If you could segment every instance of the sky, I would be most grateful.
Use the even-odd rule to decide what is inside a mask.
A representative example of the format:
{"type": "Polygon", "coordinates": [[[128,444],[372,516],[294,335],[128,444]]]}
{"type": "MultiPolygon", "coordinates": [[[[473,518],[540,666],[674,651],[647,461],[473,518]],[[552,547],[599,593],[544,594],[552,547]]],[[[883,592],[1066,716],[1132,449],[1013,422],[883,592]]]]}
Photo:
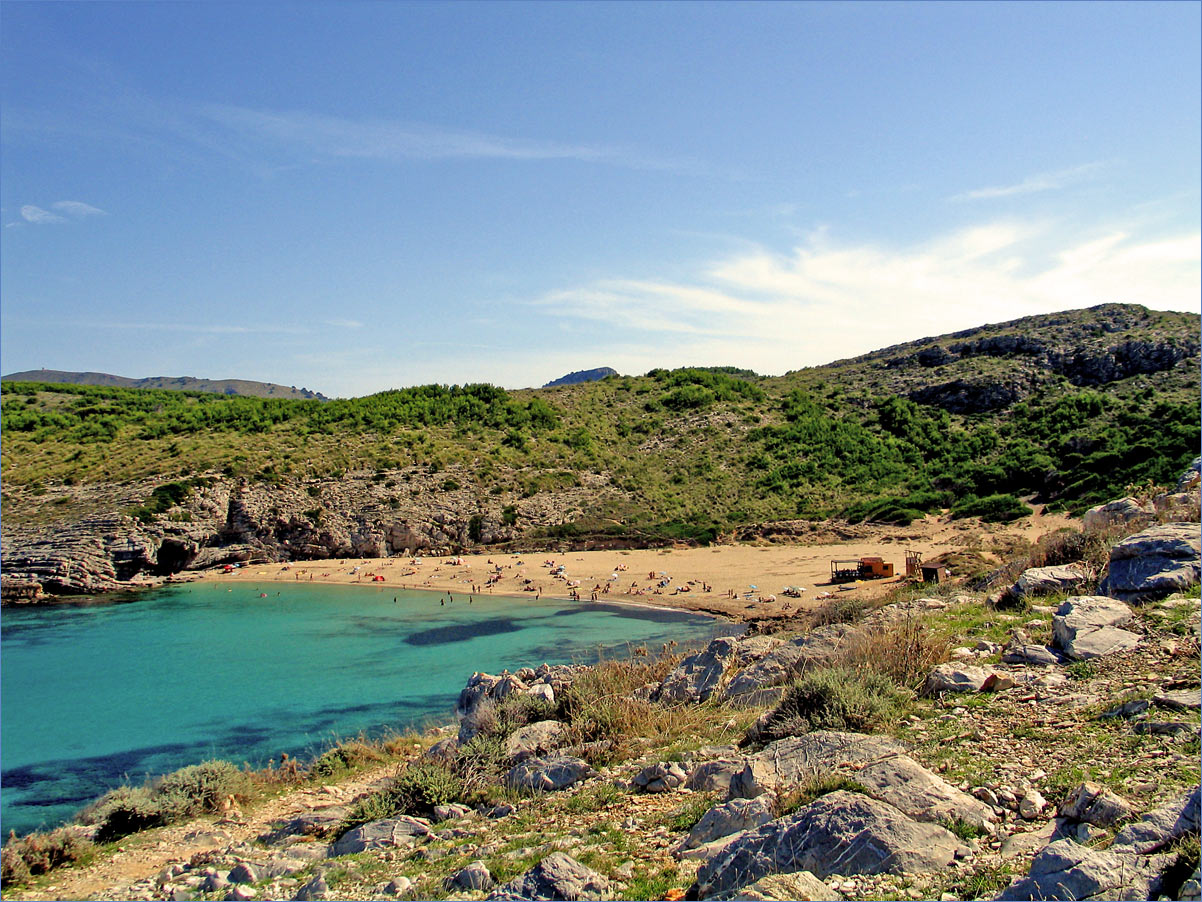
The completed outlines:
{"type": "Polygon", "coordinates": [[[604,365],[632,375],[658,367],[725,364],[778,374],[976,325],[1111,302],[1198,312],[1201,306],[1202,4],[1198,3],[206,3],[5,3],[0,4],[0,361],[4,373],[36,368],[271,381],[345,397],[425,383],[537,386],[572,371],[604,365]]]}

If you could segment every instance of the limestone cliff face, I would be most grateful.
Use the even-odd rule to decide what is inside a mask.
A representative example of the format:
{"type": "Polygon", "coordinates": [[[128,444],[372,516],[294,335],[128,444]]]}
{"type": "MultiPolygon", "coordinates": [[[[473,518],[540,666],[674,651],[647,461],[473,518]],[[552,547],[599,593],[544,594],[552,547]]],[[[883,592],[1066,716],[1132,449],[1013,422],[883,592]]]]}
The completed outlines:
{"type": "MultiPolygon", "coordinates": [[[[134,486],[91,486],[87,491],[106,512],[35,525],[5,522],[0,530],[3,559],[3,596],[6,601],[32,601],[44,594],[62,595],[110,592],[154,583],[177,573],[235,562],[300,560],[339,557],[380,557],[409,552],[445,553],[455,548],[511,542],[535,530],[569,521],[615,493],[604,477],[582,473],[579,486],[521,497],[511,493],[481,496],[472,490],[448,486],[470,483],[467,474],[449,470],[435,475],[412,469],[281,484],[216,476],[194,489],[186,501],[152,518],[141,519],[113,512],[146,502],[157,483],[134,486]]],[[[35,501],[39,510],[54,510],[57,493],[79,496],[81,490],[58,486],[35,501]]]]}

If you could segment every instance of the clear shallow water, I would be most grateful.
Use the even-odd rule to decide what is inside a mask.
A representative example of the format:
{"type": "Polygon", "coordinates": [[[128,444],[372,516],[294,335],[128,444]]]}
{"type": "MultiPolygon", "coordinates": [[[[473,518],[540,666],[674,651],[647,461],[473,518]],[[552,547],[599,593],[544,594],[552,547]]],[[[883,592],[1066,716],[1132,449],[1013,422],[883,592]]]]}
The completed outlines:
{"type": "Polygon", "coordinates": [[[451,718],[457,694],[473,670],[494,672],[542,663],[594,662],[599,651],[620,652],[629,644],[702,641],[732,628],[704,617],[646,608],[484,596],[440,606],[438,595],[379,588],[203,583],[141,593],[136,600],[4,610],[0,644],[0,829],[21,833],[59,823],[106,789],[214,757],[260,765],[283,752],[302,757],[319,753],[333,738],[451,718]]]}

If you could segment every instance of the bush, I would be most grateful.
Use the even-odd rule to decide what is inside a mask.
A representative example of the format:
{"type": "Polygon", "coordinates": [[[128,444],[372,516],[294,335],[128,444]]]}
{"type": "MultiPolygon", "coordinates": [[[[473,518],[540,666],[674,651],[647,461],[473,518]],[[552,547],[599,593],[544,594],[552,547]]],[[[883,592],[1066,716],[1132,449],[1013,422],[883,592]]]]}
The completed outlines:
{"type": "Polygon", "coordinates": [[[339,745],[326,751],[316,759],[310,767],[310,775],[321,778],[332,777],[363,766],[380,762],[385,759],[375,747],[363,741],[351,741],[339,745]]]}
{"type": "Polygon", "coordinates": [[[969,495],[956,502],[951,509],[952,516],[958,518],[975,516],[986,522],[1005,522],[1029,515],[1031,511],[1022,501],[1010,494],[995,494],[984,497],[969,495]]]}
{"type": "Polygon", "coordinates": [[[354,805],[340,829],[340,833],[371,821],[402,815],[431,817],[435,806],[456,803],[463,797],[464,789],[462,780],[447,765],[423,758],[409,765],[399,773],[390,786],[361,800],[354,805]]]}
{"type": "Polygon", "coordinates": [[[249,784],[249,777],[227,761],[210,760],[201,764],[183,768],[161,778],[154,790],[166,817],[170,821],[180,820],[201,814],[215,812],[230,798],[245,798],[249,784]]]}
{"type": "Polygon", "coordinates": [[[0,852],[0,884],[8,886],[27,882],[30,878],[61,866],[89,861],[94,851],[93,843],[70,828],[61,828],[48,833],[35,833],[20,838],[12,837],[0,852]]]}
{"type": "Polygon", "coordinates": [[[108,842],[136,832],[166,823],[162,806],[149,788],[123,786],[110,791],[80,813],[79,820],[85,824],[94,824],[99,827],[95,838],[101,842],[108,842]]]}
{"type": "Polygon", "coordinates": [[[762,735],[769,740],[820,730],[843,730],[857,732],[871,732],[879,730],[898,719],[908,694],[897,687],[884,675],[871,671],[860,671],[842,667],[833,667],[811,672],[790,686],[781,701],[771,714],[762,735]]]}
{"type": "Polygon", "coordinates": [[[947,637],[934,632],[918,618],[907,617],[895,621],[865,629],[856,638],[844,659],[846,665],[869,670],[890,680],[894,685],[917,691],[922,687],[931,669],[938,664],[949,660],[950,643],[947,637]]]}
{"type": "Polygon", "coordinates": [[[78,817],[81,823],[98,825],[97,840],[106,842],[149,828],[177,822],[204,813],[215,812],[229,798],[245,798],[250,784],[249,777],[229,762],[210,761],[184,768],[161,778],[150,786],[131,787],[125,786],[114,789],[83,810],[78,817]]]}

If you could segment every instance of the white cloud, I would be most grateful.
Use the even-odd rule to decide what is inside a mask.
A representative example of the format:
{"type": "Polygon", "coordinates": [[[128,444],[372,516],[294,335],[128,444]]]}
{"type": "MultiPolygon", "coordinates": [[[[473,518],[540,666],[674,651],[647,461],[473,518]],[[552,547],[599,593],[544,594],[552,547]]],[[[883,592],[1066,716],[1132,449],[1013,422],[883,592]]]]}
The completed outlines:
{"type": "Polygon", "coordinates": [[[76,201],[59,201],[51,205],[56,209],[74,217],[83,218],[88,216],[101,215],[107,215],[106,211],[85,203],[76,201]]]}
{"type": "Polygon", "coordinates": [[[61,223],[66,221],[63,217],[43,209],[34,205],[25,205],[20,208],[20,214],[25,221],[35,224],[50,224],[61,223]]]}
{"type": "Polygon", "coordinates": [[[983,200],[1022,195],[1060,189],[1072,183],[1088,177],[1102,169],[1104,165],[1098,161],[1080,166],[1031,176],[1018,183],[1002,186],[987,187],[964,192],[949,198],[953,201],[983,200]]]}
{"type": "Polygon", "coordinates": [[[654,170],[698,170],[702,167],[694,160],[657,159],[625,148],[514,138],[420,123],[381,119],[355,119],[298,111],[264,111],[229,105],[209,104],[200,109],[201,116],[244,140],[265,141],[310,154],[328,157],[396,160],[413,159],[486,158],[526,161],[562,159],[654,170]]]}
{"type": "Polygon", "coordinates": [[[562,320],[600,320],[615,324],[611,364],[636,372],[654,366],[718,363],[747,366],[764,373],[777,373],[860,354],[897,343],[1019,317],[1114,302],[1142,304],[1157,309],[1197,310],[1201,284],[1202,235],[1197,233],[1151,238],[1118,228],[1090,236],[1060,234],[1049,225],[998,222],[966,229],[907,247],[834,242],[825,232],[815,233],[786,255],[761,248],[709,264],[689,284],[649,280],[609,280],[549,294],[534,303],[562,320]]]}
{"type": "Polygon", "coordinates": [[[340,328],[360,329],[365,324],[360,321],[351,319],[331,319],[322,321],[324,325],[340,328]]]}

